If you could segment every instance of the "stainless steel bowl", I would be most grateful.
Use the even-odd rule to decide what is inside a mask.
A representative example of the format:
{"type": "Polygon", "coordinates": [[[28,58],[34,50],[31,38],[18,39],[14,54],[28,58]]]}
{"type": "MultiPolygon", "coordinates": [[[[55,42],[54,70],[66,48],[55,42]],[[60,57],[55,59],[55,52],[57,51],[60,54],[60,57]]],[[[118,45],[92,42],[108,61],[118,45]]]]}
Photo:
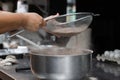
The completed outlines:
{"type": "Polygon", "coordinates": [[[30,55],[31,69],[33,74],[38,78],[43,79],[60,80],[72,80],[70,79],[74,80],[79,79],[85,77],[90,70],[91,68],[91,63],[92,55],[93,51],[85,49],[86,50],[81,49],[69,48],[48,48],[46,49],[39,50],[35,51],[32,51],[32,53],[30,55]]]}

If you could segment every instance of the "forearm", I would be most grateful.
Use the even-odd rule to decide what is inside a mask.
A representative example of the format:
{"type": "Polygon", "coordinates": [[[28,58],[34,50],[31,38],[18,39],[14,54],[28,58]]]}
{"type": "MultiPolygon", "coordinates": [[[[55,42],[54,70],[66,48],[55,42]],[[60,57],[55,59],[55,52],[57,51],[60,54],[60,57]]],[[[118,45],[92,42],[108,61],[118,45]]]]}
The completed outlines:
{"type": "Polygon", "coordinates": [[[38,31],[39,29],[40,28],[45,26],[46,25],[46,21],[53,18],[58,16],[58,14],[54,16],[49,16],[51,17],[46,18],[46,20],[43,19],[43,17],[36,13],[14,13],[2,11],[0,11],[0,33],[3,33],[18,29],[19,28],[23,27],[25,29],[31,31],[38,31]]]}
{"type": "Polygon", "coordinates": [[[24,18],[24,16],[20,13],[16,13],[4,12],[0,12],[0,33],[3,33],[17,29],[23,26],[24,18]]]}

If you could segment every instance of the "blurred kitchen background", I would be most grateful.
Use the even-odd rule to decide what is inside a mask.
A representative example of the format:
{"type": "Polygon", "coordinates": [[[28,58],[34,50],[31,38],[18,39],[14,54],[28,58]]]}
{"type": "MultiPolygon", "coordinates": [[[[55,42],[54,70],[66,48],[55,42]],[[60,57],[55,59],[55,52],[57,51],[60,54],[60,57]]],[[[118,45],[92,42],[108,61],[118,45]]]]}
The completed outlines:
{"type": "MultiPolygon", "coordinates": [[[[92,12],[96,14],[100,14],[100,16],[94,17],[92,24],[90,25],[88,29],[80,34],[77,35],[72,37],[71,38],[69,41],[65,38],[64,37],[60,38],[57,38],[53,35],[47,33],[43,31],[42,30],[36,33],[31,33],[27,31],[21,33],[21,35],[27,38],[36,43],[41,44],[52,44],[52,42],[56,41],[57,44],[61,46],[60,44],[66,44],[62,42],[68,41],[67,42],[67,44],[63,46],[69,46],[74,45],[74,47],[85,48],[93,49],[94,53],[93,55],[96,56],[97,54],[101,54],[108,50],[108,51],[118,49],[120,48],[119,33],[120,35],[120,26],[119,17],[120,19],[119,12],[119,6],[117,1],[99,0],[0,0],[0,9],[5,11],[18,12],[35,12],[43,16],[44,17],[46,17],[50,15],[55,15],[53,14],[59,13],[60,15],[68,13],[83,12],[92,12]],[[78,39],[76,43],[76,36],[80,37],[78,39]],[[33,37],[30,36],[33,35],[33,37]],[[27,33],[29,34],[26,34],[27,33]]],[[[9,33],[5,33],[0,35],[0,47],[2,50],[3,46],[3,42],[11,42],[12,39],[7,41],[6,36],[10,35],[9,33]]],[[[20,43],[20,45],[26,45],[26,43],[18,38],[18,40],[20,43]]]]}
{"type": "MultiPolygon", "coordinates": [[[[89,64],[93,65],[91,72],[91,75],[87,76],[91,78],[89,79],[81,79],[84,80],[120,80],[120,40],[119,36],[120,32],[120,22],[119,17],[120,19],[120,13],[119,8],[120,6],[118,0],[67,0],[0,0],[0,10],[13,12],[18,13],[36,12],[37,13],[45,18],[45,17],[59,13],[60,15],[69,13],[84,12],[91,12],[95,14],[99,14],[99,16],[93,16],[93,20],[89,27],[84,31],[79,34],[76,35],[71,37],[61,37],[59,38],[55,36],[40,29],[38,32],[34,32],[24,31],[16,36],[12,35],[19,31],[20,30],[17,30],[9,32],[2,34],[0,34],[0,80],[39,80],[35,78],[34,78],[30,70],[29,61],[27,53],[29,53],[28,47],[29,47],[33,46],[35,44],[43,46],[46,45],[50,47],[52,45],[60,46],[65,47],[69,47],[81,49],[81,48],[93,50],[93,55],[92,59],[93,61],[92,63],[88,62],[86,63],[91,63],[89,64]],[[30,40],[29,42],[33,44],[33,45],[32,45],[21,39],[21,37],[25,39],[26,41],[26,39],[30,40]],[[17,63],[20,63],[16,65],[13,65],[17,63]],[[11,36],[11,35],[14,37],[8,37],[11,36]],[[8,61],[12,59],[12,61],[8,61]],[[20,71],[23,70],[25,71],[20,71]]],[[[83,59],[83,63],[87,62],[85,61],[83,57],[81,60],[83,59]]],[[[86,65],[81,67],[83,67],[83,69],[86,68],[86,65]]],[[[37,64],[36,67],[38,67],[37,64]]]]}

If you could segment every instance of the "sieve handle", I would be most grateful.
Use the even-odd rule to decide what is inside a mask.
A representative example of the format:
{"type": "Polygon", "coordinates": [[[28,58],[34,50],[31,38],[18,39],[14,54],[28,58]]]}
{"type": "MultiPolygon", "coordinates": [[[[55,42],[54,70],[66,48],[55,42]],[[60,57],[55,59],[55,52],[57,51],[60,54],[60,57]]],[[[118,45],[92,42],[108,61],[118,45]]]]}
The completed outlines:
{"type": "Polygon", "coordinates": [[[12,35],[7,37],[8,38],[14,37],[15,36],[23,40],[37,48],[41,48],[39,45],[28,39],[20,35],[19,34],[25,31],[23,30],[21,30],[16,33],[12,35]]]}
{"type": "Polygon", "coordinates": [[[25,31],[23,30],[25,29],[21,30],[14,34],[9,36],[6,37],[9,38],[10,38],[15,36],[25,31]]]}
{"type": "Polygon", "coordinates": [[[28,39],[20,35],[17,35],[15,36],[23,40],[37,48],[41,48],[39,45],[28,39]]]}

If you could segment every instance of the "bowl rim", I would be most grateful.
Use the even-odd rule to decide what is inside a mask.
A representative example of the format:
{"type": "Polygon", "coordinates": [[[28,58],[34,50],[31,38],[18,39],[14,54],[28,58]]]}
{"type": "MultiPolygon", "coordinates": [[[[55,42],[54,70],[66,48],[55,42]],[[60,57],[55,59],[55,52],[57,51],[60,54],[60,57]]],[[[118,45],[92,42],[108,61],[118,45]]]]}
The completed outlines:
{"type": "MultiPolygon", "coordinates": [[[[77,53],[76,54],[74,53],[74,54],[44,54],[44,53],[38,53],[38,51],[40,52],[40,51],[43,52],[43,50],[45,50],[45,49],[50,49],[50,48],[39,49],[37,52],[36,50],[32,50],[30,52],[31,55],[39,55],[39,56],[64,57],[64,56],[79,56],[80,55],[80,56],[83,56],[83,55],[88,55],[93,53],[93,50],[90,50],[90,49],[79,49],[79,51],[83,51],[83,53],[81,53],[81,54],[77,53]],[[84,54],[84,51],[87,52],[84,54]]],[[[64,48],[64,47],[56,48],[56,49],[75,49],[75,48],[68,48],[66,47],[64,48]]],[[[52,48],[51,48],[52,49],[52,48]]]]}

